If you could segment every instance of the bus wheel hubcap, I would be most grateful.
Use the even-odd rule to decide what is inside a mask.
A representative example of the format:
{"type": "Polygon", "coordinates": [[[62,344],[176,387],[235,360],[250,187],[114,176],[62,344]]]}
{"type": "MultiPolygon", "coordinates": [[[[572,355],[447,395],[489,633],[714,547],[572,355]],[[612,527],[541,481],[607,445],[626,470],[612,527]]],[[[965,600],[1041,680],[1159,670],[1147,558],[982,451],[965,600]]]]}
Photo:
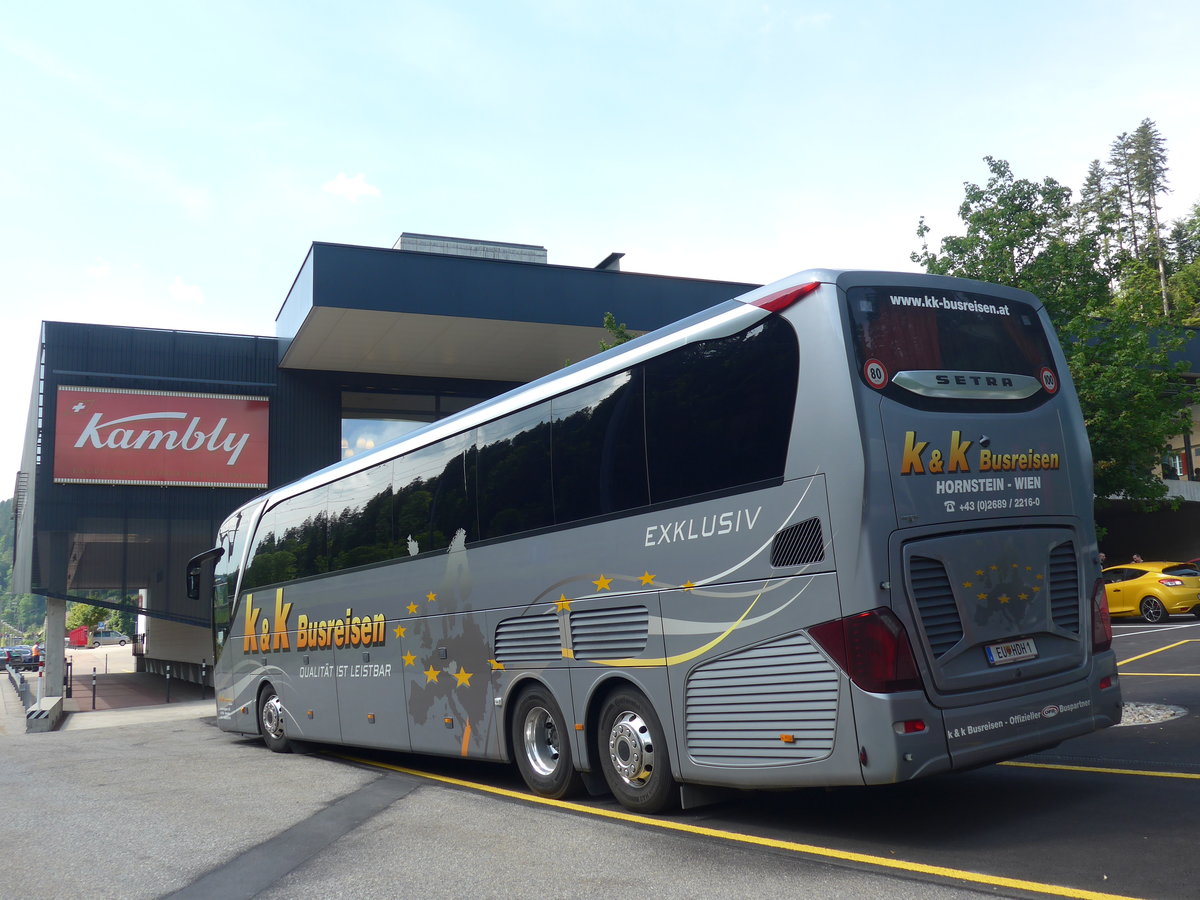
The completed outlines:
{"type": "Polygon", "coordinates": [[[623,781],[631,786],[640,787],[646,783],[651,776],[654,764],[654,750],[652,736],[646,722],[634,712],[624,712],[617,716],[613,723],[608,740],[609,757],[614,770],[623,781]]]}
{"type": "Polygon", "coordinates": [[[263,707],[262,722],[264,731],[273,738],[282,738],[284,734],[283,721],[283,708],[278,696],[271,696],[263,707]]]}
{"type": "Polygon", "coordinates": [[[529,711],[525,720],[523,732],[526,758],[533,770],[541,776],[548,776],[554,773],[558,766],[560,756],[558,735],[553,716],[544,708],[539,707],[529,711]]]}

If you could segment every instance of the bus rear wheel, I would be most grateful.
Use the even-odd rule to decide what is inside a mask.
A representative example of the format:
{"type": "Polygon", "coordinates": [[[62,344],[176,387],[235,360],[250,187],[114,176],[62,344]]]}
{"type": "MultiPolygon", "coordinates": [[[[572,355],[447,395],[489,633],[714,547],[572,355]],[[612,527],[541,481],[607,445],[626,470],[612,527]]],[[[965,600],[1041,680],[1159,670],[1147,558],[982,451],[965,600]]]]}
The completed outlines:
{"type": "Polygon", "coordinates": [[[570,733],[560,709],[548,690],[539,686],[528,689],[519,697],[512,720],[511,737],[517,766],[527,786],[534,794],[554,799],[561,799],[579,793],[582,787],[582,779],[574,765],[570,743],[570,733]]]}
{"type": "Polygon", "coordinates": [[[291,743],[286,735],[285,728],[286,711],[275,689],[268,683],[259,694],[258,715],[259,730],[267,747],[274,752],[290,752],[292,748],[291,743]]]}
{"type": "Polygon", "coordinates": [[[658,813],[674,804],[678,798],[677,784],[671,773],[670,758],[665,733],[650,702],[636,689],[622,688],[613,693],[605,702],[601,710],[597,738],[597,750],[601,768],[608,786],[619,803],[630,811],[648,814],[658,813]]]}

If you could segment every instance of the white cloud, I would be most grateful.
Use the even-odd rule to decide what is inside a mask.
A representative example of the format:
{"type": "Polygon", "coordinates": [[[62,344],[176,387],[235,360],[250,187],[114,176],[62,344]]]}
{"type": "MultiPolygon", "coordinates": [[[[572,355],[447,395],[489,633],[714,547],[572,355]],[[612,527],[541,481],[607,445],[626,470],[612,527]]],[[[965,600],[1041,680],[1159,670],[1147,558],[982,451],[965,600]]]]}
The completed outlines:
{"type": "Polygon", "coordinates": [[[325,192],[341,196],[353,201],[365,196],[380,196],[381,192],[378,188],[366,182],[364,174],[360,173],[351,178],[343,172],[338,174],[334,179],[324,184],[322,188],[325,192]]]}
{"type": "Polygon", "coordinates": [[[107,260],[97,257],[95,266],[91,266],[85,267],[86,274],[93,279],[97,280],[101,280],[108,276],[110,270],[110,266],[107,260]]]}
{"type": "Polygon", "coordinates": [[[168,288],[169,295],[174,300],[185,303],[194,304],[201,304],[205,301],[203,291],[198,286],[185,284],[181,276],[177,275],[168,288]]]}

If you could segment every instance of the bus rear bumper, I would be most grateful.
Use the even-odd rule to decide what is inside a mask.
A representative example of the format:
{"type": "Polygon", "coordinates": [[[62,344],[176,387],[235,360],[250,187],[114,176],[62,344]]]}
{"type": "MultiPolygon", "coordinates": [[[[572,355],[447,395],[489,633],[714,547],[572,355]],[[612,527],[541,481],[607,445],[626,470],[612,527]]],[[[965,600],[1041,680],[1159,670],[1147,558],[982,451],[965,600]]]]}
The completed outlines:
{"type": "MultiPolygon", "coordinates": [[[[896,721],[890,734],[875,734],[875,741],[864,740],[863,779],[868,784],[892,783],[943,772],[969,769],[1015,758],[1052,747],[1062,742],[1121,722],[1121,695],[1112,652],[1097,654],[1087,677],[1046,690],[982,704],[942,710],[931,708],[925,698],[905,703],[899,695],[891,695],[892,715],[896,721]],[[928,730],[912,734],[902,733],[905,721],[924,722],[928,730]]],[[[856,707],[862,705],[863,696],[856,696],[856,707]]],[[[860,720],[860,739],[866,736],[860,720]]]]}

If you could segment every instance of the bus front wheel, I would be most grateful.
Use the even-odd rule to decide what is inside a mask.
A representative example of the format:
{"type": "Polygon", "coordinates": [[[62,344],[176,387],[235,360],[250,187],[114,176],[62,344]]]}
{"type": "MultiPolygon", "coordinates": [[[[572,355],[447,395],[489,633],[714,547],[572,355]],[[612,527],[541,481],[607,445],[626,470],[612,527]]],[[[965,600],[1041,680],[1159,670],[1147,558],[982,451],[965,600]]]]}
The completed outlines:
{"type": "Polygon", "coordinates": [[[570,744],[570,733],[559,707],[547,690],[539,686],[526,690],[518,700],[512,720],[511,735],[517,766],[526,784],[537,795],[554,799],[560,799],[579,793],[583,780],[574,765],[570,744]]]}
{"type": "Polygon", "coordinates": [[[630,811],[649,814],[660,812],[673,804],[678,798],[677,785],[671,773],[669,752],[665,733],[651,704],[639,691],[628,688],[618,690],[606,700],[601,710],[597,738],[598,759],[606,781],[615,798],[630,811]]]}
{"type": "Polygon", "coordinates": [[[291,744],[285,733],[286,711],[276,691],[270,684],[262,689],[259,699],[259,729],[266,745],[271,751],[283,753],[291,751],[291,744]]]}

